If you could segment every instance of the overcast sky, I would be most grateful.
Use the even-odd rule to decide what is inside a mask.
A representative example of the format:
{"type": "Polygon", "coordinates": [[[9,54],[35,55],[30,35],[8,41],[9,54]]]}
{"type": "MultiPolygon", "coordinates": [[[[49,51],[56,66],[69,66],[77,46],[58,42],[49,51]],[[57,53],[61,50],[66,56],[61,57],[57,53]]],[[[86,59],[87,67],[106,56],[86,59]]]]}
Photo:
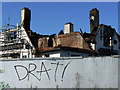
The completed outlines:
{"type": "Polygon", "coordinates": [[[74,24],[74,31],[79,31],[80,27],[84,32],[88,32],[90,31],[89,18],[89,11],[94,8],[97,8],[99,11],[99,19],[100,24],[102,23],[108,25],[110,25],[118,31],[118,3],[116,2],[28,2],[2,2],[2,25],[3,25],[8,22],[8,16],[10,12],[10,24],[15,25],[17,25],[17,22],[21,23],[21,12],[22,8],[27,7],[31,10],[31,30],[32,30],[40,34],[51,34],[55,33],[58,34],[60,30],[64,30],[64,24],[68,22],[70,22],[74,24]]]}

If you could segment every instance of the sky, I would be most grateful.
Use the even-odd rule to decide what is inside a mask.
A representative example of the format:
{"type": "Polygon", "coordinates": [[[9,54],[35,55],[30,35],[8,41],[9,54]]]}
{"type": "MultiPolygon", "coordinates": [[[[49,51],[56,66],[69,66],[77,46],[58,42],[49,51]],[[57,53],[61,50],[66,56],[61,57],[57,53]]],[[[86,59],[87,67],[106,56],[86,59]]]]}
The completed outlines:
{"type": "Polygon", "coordinates": [[[80,27],[81,28],[83,32],[90,32],[90,28],[89,11],[93,9],[93,8],[97,8],[99,11],[99,22],[103,24],[110,25],[114,28],[115,28],[118,33],[118,2],[2,2],[2,25],[5,25],[5,23],[8,23],[8,17],[10,14],[10,24],[13,25],[17,25],[17,23],[18,21],[20,25],[21,23],[21,12],[22,8],[27,7],[31,10],[31,30],[40,34],[48,35],[55,34],[53,33],[57,34],[61,31],[59,30],[64,30],[64,24],[68,22],[69,22],[73,23],[74,27],[74,31],[80,31],[80,27]]]}

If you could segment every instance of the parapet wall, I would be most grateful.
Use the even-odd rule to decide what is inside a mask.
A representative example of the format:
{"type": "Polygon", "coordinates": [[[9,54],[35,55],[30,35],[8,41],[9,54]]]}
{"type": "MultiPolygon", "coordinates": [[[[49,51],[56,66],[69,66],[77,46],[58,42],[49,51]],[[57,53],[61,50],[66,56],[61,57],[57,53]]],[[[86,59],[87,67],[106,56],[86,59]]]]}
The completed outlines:
{"type": "Polygon", "coordinates": [[[84,58],[80,57],[68,58],[44,58],[24,59],[13,59],[15,60],[8,59],[4,60],[6,59],[0,61],[0,82],[4,82],[6,84],[10,84],[8,85],[12,88],[118,88],[118,65],[120,57],[118,56],[112,56],[110,57],[92,57],[84,58]]]}

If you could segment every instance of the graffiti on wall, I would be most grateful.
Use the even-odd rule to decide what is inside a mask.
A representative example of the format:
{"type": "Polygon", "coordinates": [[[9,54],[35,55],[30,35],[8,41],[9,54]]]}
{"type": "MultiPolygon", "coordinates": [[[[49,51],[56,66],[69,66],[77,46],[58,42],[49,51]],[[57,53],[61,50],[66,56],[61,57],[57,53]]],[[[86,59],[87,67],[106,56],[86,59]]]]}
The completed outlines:
{"type": "MultiPolygon", "coordinates": [[[[51,79],[50,76],[49,72],[53,69],[49,68],[48,69],[44,62],[41,62],[40,66],[38,66],[34,63],[29,63],[28,67],[27,67],[23,65],[15,65],[14,68],[16,72],[17,76],[19,80],[19,81],[23,80],[27,78],[28,82],[30,80],[30,76],[36,77],[35,78],[39,81],[43,80],[42,79],[41,76],[42,78],[42,73],[45,73],[48,79],[50,80],[51,79]],[[26,71],[26,75],[25,73],[24,76],[22,76],[19,74],[23,72],[19,71],[19,68],[21,68],[25,70],[26,71]],[[39,74],[39,76],[37,75],[35,75],[35,73],[39,74]],[[38,71],[38,67],[40,67],[40,68],[38,71]]],[[[56,77],[59,66],[63,66],[63,69],[61,73],[61,81],[63,81],[64,75],[67,69],[67,68],[69,65],[71,61],[69,62],[65,65],[59,62],[55,63],[51,62],[53,63],[50,63],[50,64],[55,66],[54,73],[54,79],[56,83],[56,77]]]]}

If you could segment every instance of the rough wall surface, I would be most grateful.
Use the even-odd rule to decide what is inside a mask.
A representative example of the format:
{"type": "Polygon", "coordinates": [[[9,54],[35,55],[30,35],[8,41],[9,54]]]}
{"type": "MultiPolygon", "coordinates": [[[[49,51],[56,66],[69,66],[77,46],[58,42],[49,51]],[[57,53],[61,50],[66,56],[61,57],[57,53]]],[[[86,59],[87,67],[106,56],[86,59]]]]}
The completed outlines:
{"type": "Polygon", "coordinates": [[[118,88],[118,63],[119,57],[87,57],[89,58],[75,57],[71,58],[67,57],[68,58],[41,58],[31,59],[5,60],[0,61],[0,70],[4,72],[0,73],[0,81],[1,81],[7,84],[8,83],[11,88],[118,88]]]}
{"type": "Polygon", "coordinates": [[[47,38],[40,38],[38,41],[38,48],[41,49],[49,47],[48,46],[47,38]]]}
{"type": "Polygon", "coordinates": [[[53,45],[54,47],[60,45],[70,47],[74,47],[86,49],[90,49],[88,45],[84,40],[82,36],[81,36],[79,32],[71,32],[73,33],[69,33],[61,35],[57,35],[54,39],[53,45]]]}

